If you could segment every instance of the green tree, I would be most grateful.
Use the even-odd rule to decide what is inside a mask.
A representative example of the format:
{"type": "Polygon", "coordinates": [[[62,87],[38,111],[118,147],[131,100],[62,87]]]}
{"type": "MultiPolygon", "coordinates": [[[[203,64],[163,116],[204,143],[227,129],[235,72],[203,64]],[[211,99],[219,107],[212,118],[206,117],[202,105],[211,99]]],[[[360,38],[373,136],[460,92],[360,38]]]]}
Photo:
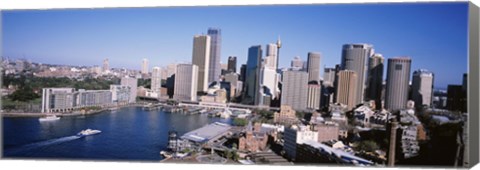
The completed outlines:
{"type": "Polygon", "coordinates": [[[248,124],[246,123],[248,123],[246,119],[240,118],[236,118],[233,120],[233,124],[236,126],[244,126],[248,124]]]}
{"type": "Polygon", "coordinates": [[[356,145],[356,149],[361,151],[372,152],[378,149],[379,149],[379,147],[377,143],[371,140],[366,140],[368,141],[362,141],[358,142],[357,147],[356,145]]]}

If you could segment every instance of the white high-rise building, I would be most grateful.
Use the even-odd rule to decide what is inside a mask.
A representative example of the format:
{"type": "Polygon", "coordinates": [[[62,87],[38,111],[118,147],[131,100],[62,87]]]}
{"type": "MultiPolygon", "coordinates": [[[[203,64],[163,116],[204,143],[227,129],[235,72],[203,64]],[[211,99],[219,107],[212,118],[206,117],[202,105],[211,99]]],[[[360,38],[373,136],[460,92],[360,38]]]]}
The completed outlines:
{"type": "Polygon", "coordinates": [[[420,107],[424,105],[429,106],[432,104],[434,80],[434,75],[433,73],[429,71],[424,69],[420,69],[413,72],[412,89],[412,98],[415,103],[416,106],[420,107]]]}
{"type": "Polygon", "coordinates": [[[197,90],[200,92],[206,92],[208,89],[209,71],[210,65],[209,67],[210,57],[210,49],[211,51],[210,45],[211,41],[210,40],[210,36],[206,35],[195,35],[194,38],[193,45],[192,64],[198,66],[198,79],[197,90]]]}
{"type": "Polygon", "coordinates": [[[264,67],[261,69],[260,82],[261,82],[260,85],[268,88],[271,94],[271,98],[275,98],[277,94],[276,94],[278,90],[277,89],[276,83],[277,77],[277,71],[269,67],[264,67]]]}
{"type": "Polygon", "coordinates": [[[126,77],[122,77],[121,81],[121,85],[128,86],[130,87],[130,96],[129,103],[134,103],[136,102],[137,92],[138,82],[137,78],[126,77]]]}
{"type": "Polygon", "coordinates": [[[198,66],[190,64],[178,64],[177,67],[177,72],[175,76],[174,90],[174,94],[173,98],[177,100],[182,100],[197,101],[197,95],[198,71],[198,66]]]}
{"type": "Polygon", "coordinates": [[[143,74],[148,74],[149,73],[148,62],[148,61],[145,57],[142,61],[141,72],[143,74]]]}
{"type": "Polygon", "coordinates": [[[151,90],[155,92],[160,93],[161,85],[162,75],[162,71],[160,67],[153,67],[152,71],[151,82],[151,90]]]}

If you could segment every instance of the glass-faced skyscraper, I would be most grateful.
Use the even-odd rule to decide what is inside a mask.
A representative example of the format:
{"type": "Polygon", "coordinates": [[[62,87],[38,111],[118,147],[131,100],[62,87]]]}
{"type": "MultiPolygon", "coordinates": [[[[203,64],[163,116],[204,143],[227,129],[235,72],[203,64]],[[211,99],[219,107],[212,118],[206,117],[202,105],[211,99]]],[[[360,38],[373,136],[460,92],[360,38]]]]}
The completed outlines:
{"type": "Polygon", "coordinates": [[[384,57],[380,54],[377,53],[372,56],[369,59],[368,71],[367,84],[365,98],[367,101],[370,100],[374,100],[375,102],[376,109],[381,109],[382,93],[383,74],[384,66],[384,57]]]}
{"type": "Polygon", "coordinates": [[[342,54],[341,66],[341,70],[351,70],[356,72],[358,80],[356,84],[357,84],[357,93],[355,101],[355,104],[359,104],[363,102],[366,85],[368,62],[369,57],[373,55],[373,46],[369,44],[347,44],[343,45],[342,54]]]}
{"type": "Polygon", "coordinates": [[[245,85],[244,92],[244,103],[249,104],[257,104],[257,101],[258,102],[256,98],[259,92],[259,78],[261,65],[262,55],[262,49],[260,45],[256,45],[258,46],[253,46],[249,48],[248,52],[248,56],[246,68],[245,72],[246,72],[245,80],[244,87],[245,85]]]}
{"type": "Polygon", "coordinates": [[[387,74],[387,78],[385,96],[385,109],[390,111],[394,111],[406,108],[408,99],[409,85],[410,78],[411,60],[409,57],[396,57],[388,59],[387,74]]]}
{"type": "Polygon", "coordinates": [[[207,33],[210,37],[210,59],[208,82],[209,83],[213,82],[218,80],[221,74],[221,66],[220,62],[221,58],[221,40],[222,42],[221,35],[221,30],[217,28],[209,28],[207,33]]]}

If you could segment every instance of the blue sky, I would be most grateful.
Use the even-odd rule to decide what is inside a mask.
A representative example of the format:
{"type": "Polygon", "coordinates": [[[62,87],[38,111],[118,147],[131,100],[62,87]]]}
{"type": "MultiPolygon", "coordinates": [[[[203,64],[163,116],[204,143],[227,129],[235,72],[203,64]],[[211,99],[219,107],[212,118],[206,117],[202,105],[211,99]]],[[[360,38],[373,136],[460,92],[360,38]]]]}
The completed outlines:
{"type": "Polygon", "coordinates": [[[309,51],[322,52],[321,66],[332,67],[340,62],[341,46],[347,43],[366,43],[373,44],[376,52],[383,54],[387,58],[398,56],[409,56],[413,59],[411,71],[422,68],[435,72],[435,87],[445,87],[449,84],[461,84],[462,74],[467,72],[467,49],[468,3],[456,3],[383,4],[303,5],[196,7],[122,8],[100,9],[31,10],[2,11],[3,34],[2,39],[3,56],[13,58],[25,58],[35,62],[74,65],[101,65],[103,58],[109,58],[110,67],[140,69],[142,59],[147,58],[150,62],[149,66],[164,66],[173,62],[191,62],[193,35],[205,33],[209,27],[217,27],[222,29],[222,62],[226,63],[228,56],[237,56],[239,65],[245,63],[249,46],[262,45],[265,50],[265,44],[275,42],[280,35],[283,45],[280,54],[280,67],[287,67],[295,55],[305,60],[309,51]]]}

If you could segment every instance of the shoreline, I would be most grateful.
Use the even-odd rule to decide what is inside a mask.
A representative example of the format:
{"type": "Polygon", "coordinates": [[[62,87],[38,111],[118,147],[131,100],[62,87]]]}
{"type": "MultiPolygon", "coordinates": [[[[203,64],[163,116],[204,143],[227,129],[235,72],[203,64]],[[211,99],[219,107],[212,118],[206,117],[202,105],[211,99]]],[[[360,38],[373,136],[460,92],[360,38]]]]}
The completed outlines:
{"type": "MultiPolygon", "coordinates": [[[[4,112],[0,113],[0,115],[3,117],[18,118],[37,118],[44,117],[48,115],[54,115],[60,117],[80,116],[92,115],[101,113],[105,111],[108,111],[112,108],[106,108],[104,109],[96,110],[84,113],[46,113],[36,112],[38,113],[32,112],[22,112],[12,113],[4,112]]],[[[131,105],[117,106],[114,108],[119,109],[129,107],[138,107],[141,105],[137,104],[133,104],[131,105]]]]}

